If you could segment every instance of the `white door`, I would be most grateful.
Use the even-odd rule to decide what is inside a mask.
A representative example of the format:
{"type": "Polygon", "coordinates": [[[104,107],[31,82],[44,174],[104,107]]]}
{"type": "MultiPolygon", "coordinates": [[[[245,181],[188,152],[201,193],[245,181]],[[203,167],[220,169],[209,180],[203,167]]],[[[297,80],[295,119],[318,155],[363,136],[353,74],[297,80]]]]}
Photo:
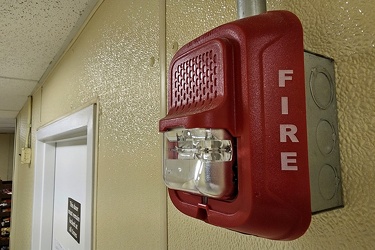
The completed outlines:
{"type": "Polygon", "coordinates": [[[95,157],[96,105],[92,105],[75,113],[58,120],[38,130],[36,144],[33,221],[32,230],[32,250],[68,250],[94,249],[93,234],[95,225],[93,221],[94,215],[95,157]]]}
{"type": "Polygon", "coordinates": [[[56,142],[56,148],[54,201],[53,222],[53,249],[72,249],[76,250],[85,249],[90,249],[90,244],[85,237],[81,237],[86,231],[92,229],[86,228],[85,219],[90,219],[91,215],[87,216],[86,204],[92,202],[90,197],[86,197],[87,192],[86,187],[87,178],[91,178],[87,174],[87,138],[78,140],[72,140],[64,142],[56,142]]]}

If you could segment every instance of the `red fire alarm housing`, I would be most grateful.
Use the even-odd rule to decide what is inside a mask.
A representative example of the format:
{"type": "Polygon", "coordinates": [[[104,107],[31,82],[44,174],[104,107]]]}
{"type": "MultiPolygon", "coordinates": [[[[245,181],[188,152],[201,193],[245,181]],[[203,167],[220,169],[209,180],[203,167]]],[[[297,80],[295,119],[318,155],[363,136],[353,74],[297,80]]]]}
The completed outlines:
{"type": "Polygon", "coordinates": [[[168,115],[160,121],[160,131],[164,133],[165,141],[164,167],[163,174],[173,204],[183,213],[211,224],[247,234],[278,240],[292,240],[302,235],[308,228],[311,218],[305,99],[303,34],[300,22],[294,14],[286,11],[271,11],[259,15],[238,20],[218,27],[187,44],[178,51],[171,62],[168,78],[168,115]]]}

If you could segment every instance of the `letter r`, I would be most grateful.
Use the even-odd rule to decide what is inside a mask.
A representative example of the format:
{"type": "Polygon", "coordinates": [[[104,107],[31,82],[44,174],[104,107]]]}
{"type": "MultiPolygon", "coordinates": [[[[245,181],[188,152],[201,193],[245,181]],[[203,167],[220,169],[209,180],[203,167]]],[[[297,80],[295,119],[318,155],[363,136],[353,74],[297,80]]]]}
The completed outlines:
{"type": "Polygon", "coordinates": [[[287,136],[293,142],[299,142],[299,141],[295,134],[297,133],[297,128],[295,125],[291,124],[280,124],[280,142],[287,142],[287,136]]]}

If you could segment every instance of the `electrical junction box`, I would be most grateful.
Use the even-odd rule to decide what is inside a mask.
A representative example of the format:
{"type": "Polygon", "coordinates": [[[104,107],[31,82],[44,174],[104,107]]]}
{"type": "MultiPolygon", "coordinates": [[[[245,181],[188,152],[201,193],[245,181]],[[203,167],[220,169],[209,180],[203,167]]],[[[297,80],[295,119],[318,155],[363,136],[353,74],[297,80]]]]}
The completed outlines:
{"type": "Polygon", "coordinates": [[[173,204],[183,213],[211,224],[239,232],[277,240],[292,240],[304,234],[310,223],[312,211],[310,197],[308,135],[306,119],[306,105],[303,36],[301,23],[295,15],[286,11],[271,11],[259,15],[241,19],[221,26],[197,38],[180,49],[171,61],[168,77],[168,114],[159,122],[159,130],[164,133],[164,152],[163,175],[173,204]]]}
{"type": "Polygon", "coordinates": [[[341,172],[339,146],[337,108],[335,88],[335,82],[334,61],[324,56],[305,51],[304,55],[305,59],[305,81],[306,103],[306,111],[308,134],[309,163],[312,213],[316,213],[336,208],[343,207],[343,202],[341,180],[341,172]]]}
{"type": "Polygon", "coordinates": [[[21,164],[30,164],[31,162],[31,154],[32,152],[31,148],[26,147],[21,149],[21,164]]]}

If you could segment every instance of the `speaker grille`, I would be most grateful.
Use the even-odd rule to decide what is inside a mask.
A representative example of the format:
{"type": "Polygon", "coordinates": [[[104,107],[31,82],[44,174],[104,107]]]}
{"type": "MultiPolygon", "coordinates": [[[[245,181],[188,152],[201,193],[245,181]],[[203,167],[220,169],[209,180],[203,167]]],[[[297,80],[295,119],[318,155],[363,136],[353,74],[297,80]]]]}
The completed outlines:
{"type": "Polygon", "coordinates": [[[223,95],[224,88],[223,87],[224,70],[223,63],[223,44],[217,41],[213,41],[201,47],[186,54],[175,61],[172,67],[171,78],[171,100],[170,107],[176,112],[183,112],[199,110],[211,108],[216,104],[223,95]]]}

